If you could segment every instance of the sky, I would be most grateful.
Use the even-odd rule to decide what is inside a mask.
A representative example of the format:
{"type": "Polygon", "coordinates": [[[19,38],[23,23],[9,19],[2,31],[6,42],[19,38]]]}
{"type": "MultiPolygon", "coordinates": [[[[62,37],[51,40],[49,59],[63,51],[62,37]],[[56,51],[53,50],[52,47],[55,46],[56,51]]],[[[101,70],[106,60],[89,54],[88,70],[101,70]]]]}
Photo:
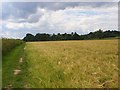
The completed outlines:
{"type": "Polygon", "coordinates": [[[90,32],[93,32],[97,30],[102,29],[103,31],[108,30],[118,30],[118,3],[116,2],[2,2],[0,5],[2,8],[2,10],[0,10],[0,13],[2,13],[2,17],[0,17],[0,27],[0,36],[8,38],[18,38],[22,39],[28,33],[30,33],[34,35],[37,33],[47,33],[51,34],[56,33],[67,33],[76,32],[81,35],[82,34],[86,34],[90,32]]]}

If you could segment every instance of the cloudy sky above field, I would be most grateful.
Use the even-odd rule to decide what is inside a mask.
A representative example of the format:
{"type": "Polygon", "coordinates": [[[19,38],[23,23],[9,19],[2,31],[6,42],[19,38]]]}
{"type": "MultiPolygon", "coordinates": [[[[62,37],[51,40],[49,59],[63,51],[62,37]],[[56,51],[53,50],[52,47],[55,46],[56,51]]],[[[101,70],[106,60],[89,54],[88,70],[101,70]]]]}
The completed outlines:
{"type": "Polygon", "coordinates": [[[8,3],[9,2],[0,4],[1,7],[2,5],[2,12],[0,9],[0,13],[2,13],[2,18],[0,18],[0,25],[2,25],[2,33],[2,37],[17,38],[22,38],[24,37],[26,33],[30,33],[34,34],[39,33],[67,33],[76,32],[80,34],[85,34],[90,32],[95,31],[101,28],[101,29],[106,30],[117,30],[118,26],[118,3],[112,2],[84,2],[86,3],[80,2],[55,2],[31,2],[33,3],[27,2],[14,2],[8,3]]]}

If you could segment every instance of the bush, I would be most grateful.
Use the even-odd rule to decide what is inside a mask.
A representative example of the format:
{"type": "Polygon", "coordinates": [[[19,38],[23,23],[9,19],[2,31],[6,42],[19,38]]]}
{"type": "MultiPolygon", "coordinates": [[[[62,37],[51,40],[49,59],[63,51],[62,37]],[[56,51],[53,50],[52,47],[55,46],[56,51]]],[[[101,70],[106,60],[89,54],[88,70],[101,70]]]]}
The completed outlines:
{"type": "Polygon", "coordinates": [[[14,48],[19,45],[25,42],[21,41],[23,40],[15,39],[8,39],[2,38],[2,55],[5,55],[6,54],[14,48]]]}

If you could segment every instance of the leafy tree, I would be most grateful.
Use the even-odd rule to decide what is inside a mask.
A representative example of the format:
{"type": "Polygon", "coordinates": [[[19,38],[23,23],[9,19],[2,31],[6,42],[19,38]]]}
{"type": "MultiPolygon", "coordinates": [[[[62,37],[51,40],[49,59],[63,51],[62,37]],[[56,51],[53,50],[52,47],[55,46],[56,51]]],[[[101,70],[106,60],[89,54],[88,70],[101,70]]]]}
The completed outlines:
{"type": "Polygon", "coordinates": [[[73,40],[79,40],[80,38],[80,36],[75,32],[73,35],[73,40]]]}
{"type": "Polygon", "coordinates": [[[38,41],[48,41],[50,39],[50,35],[45,33],[41,34],[39,33],[35,35],[35,40],[38,41]]]}
{"type": "Polygon", "coordinates": [[[26,38],[25,36],[23,40],[27,42],[30,41],[34,41],[35,39],[33,35],[29,33],[27,35],[26,33],[26,38]]]}
{"type": "Polygon", "coordinates": [[[81,40],[96,39],[100,39],[112,37],[120,37],[120,31],[112,30],[113,31],[107,30],[109,31],[104,31],[100,29],[99,30],[94,32],[90,32],[89,34],[81,35],[80,35],[75,32],[74,34],[73,32],[70,34],[66,34],[68,33],[61,34],[59,33],[55,35],[56,34],[49,35],[51,34],[41,33],[37,33],[35,36],[31,34],[30,33],[26,34],[26,38],[25,36],[23,40],[26,41],[50,41],[65,40],[81,40]]]}

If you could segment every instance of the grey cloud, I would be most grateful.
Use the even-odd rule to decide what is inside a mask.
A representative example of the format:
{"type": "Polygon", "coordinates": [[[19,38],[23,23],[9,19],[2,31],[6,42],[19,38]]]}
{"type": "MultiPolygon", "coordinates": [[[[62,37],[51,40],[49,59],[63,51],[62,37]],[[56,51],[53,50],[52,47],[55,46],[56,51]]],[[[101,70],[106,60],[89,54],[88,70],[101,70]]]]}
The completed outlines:
{"type": "Polygon", "coordinates": [[[29,17],[28,22],[30,23],[34,23],[39,21],[40,15],[33,15],[29,17]]]}
{"type": "Polygon", "coordinates": [[[36,11],[37,5],[33,3],[24,3],[18,2],[20,3],[16,2],[13,2],[15,3],[2,3],[2,19],[7,19],[11,16],[13,16],[15,18],[27,18],[31,13],[35,13],[36,11]]]}
{"type": "MultiPolygon", "coordinates": [[[[15,18],[20,18],[27,19],[29,16],[30,15],[36,12],[36,11],[38,7],[50,10],[55,10],[66,9],[64,8],[68,7],[82,6],[86,7],[84,6],[96,8],[99,7],[108,7],[116,4],[112,2],[84,2],[86,3],[82,2],[15,2],[7,3],[9,2],[5,3],[6,2],[2,3],[2,10],[3,8],[2,13],[2,17],[3,21],[5,19],[11,18],[9,17],[11,16],[15,18]]],[[[35,17],[35,21],[37,21],[37,20],[35,17]]],[[[32,22],[31,20],[30,22],[32,22]]]]}
{"type": "MultiPolygon", "coordinates": [[[[81,34],[86,33],[90,31],[92,31],[96,29],[101,28],[105,30],[107,28],[116,28],[117,24],[116,22],[117,20],[117,13],[116,11],[117,7],[112,7],[117,3],[67,3],[69,2],[63,3],[39,3],[37,2],[35,6],[29,5],[33,3],[25,3],[22,8],[22,3],[13,3],[15,4],[10,3],[6,3],[6,7],[3,9],[7,9],[6,10],[5,14],[9,17],[8,18],[3,26],[7,27],[4,29],[3,27],[3,29],[5,33],[4,35],[8,35],[9,38],[11,35],[15,37],[22,37],[27,33],[29,32],[34,34],[35,33],[41,32],[52,33],[58,33],[58,32],[62,33],[66,32],[69,33],[73,31],[75,31],[81,34]],[[67,7],[75,7],[77,6],[82,7],[83,5],[83,10],[85,10],[86,13],[88,13],[89,17],[84,15],[82,16],[79,12],[79,11],[80,10],[74,11],[78,13],[75,13],[73,11],[75,9],[77,8],[69,8],[72,9],[71,15],[67,12],[70,12],[70,9],[62,10],[60,9],[64,9],[67,7]],[[84,7],[91,7],[94,8],[99,11],[100,8],[101,12],[108,11],[109,11],[109,15],[107,15],[103,13],[102,15],[96,13],[93,19],[93,13],[88,12],[90,8],[86,8],[86,10],[84,7]],[[12,15],[13,16],[12,20],[8,15],[12,15]],[[41,10],[37,11],[36,11],[39,6],[40,7],[39,9],[41,10]],[[41,12],[45,10],[45,15],[41,12]],[[110,7],[111,8],[106,8],[106,7],[110,7]],[[28,9],[32,9],[33,10],[28,10],[28,9]],[[79,13],[78,14],[78,15],[75,14],[79,13]],[[60,10],[62,11],[57,11],[60,10]],[[69,15],[70,17],[68,18],[69,15]],[[102,10],[101,8],[102,6],[102,10]],[[14,36],[13,34],[14,32],[14,36]],[[20,5],[17,5],[18,4],[20,5]],[[104,9],[105,8],[107,9],[104,9]],[[111,14],[112,13],[114,14],[111,14]],[[76,17],[73,17],[74,16],[76,17]],[[80,16],[82,17],[79,17],[80,16]],[[60,18],[57,18],[58,17],[60,18]]],[[[80,11],[81,13],[81,8],[80,11]]],[[[91,10],[92,12],[92,9],[91,10]]]]}
{"type": "Polygon", "coordinates": [[[28,18],[26,19],[17,19],[12,22],[21,23],[25,23],[26,22],[31,23],[35,23],[39,21],[40,16],[36,15],[33,15],[28,18]]]}

